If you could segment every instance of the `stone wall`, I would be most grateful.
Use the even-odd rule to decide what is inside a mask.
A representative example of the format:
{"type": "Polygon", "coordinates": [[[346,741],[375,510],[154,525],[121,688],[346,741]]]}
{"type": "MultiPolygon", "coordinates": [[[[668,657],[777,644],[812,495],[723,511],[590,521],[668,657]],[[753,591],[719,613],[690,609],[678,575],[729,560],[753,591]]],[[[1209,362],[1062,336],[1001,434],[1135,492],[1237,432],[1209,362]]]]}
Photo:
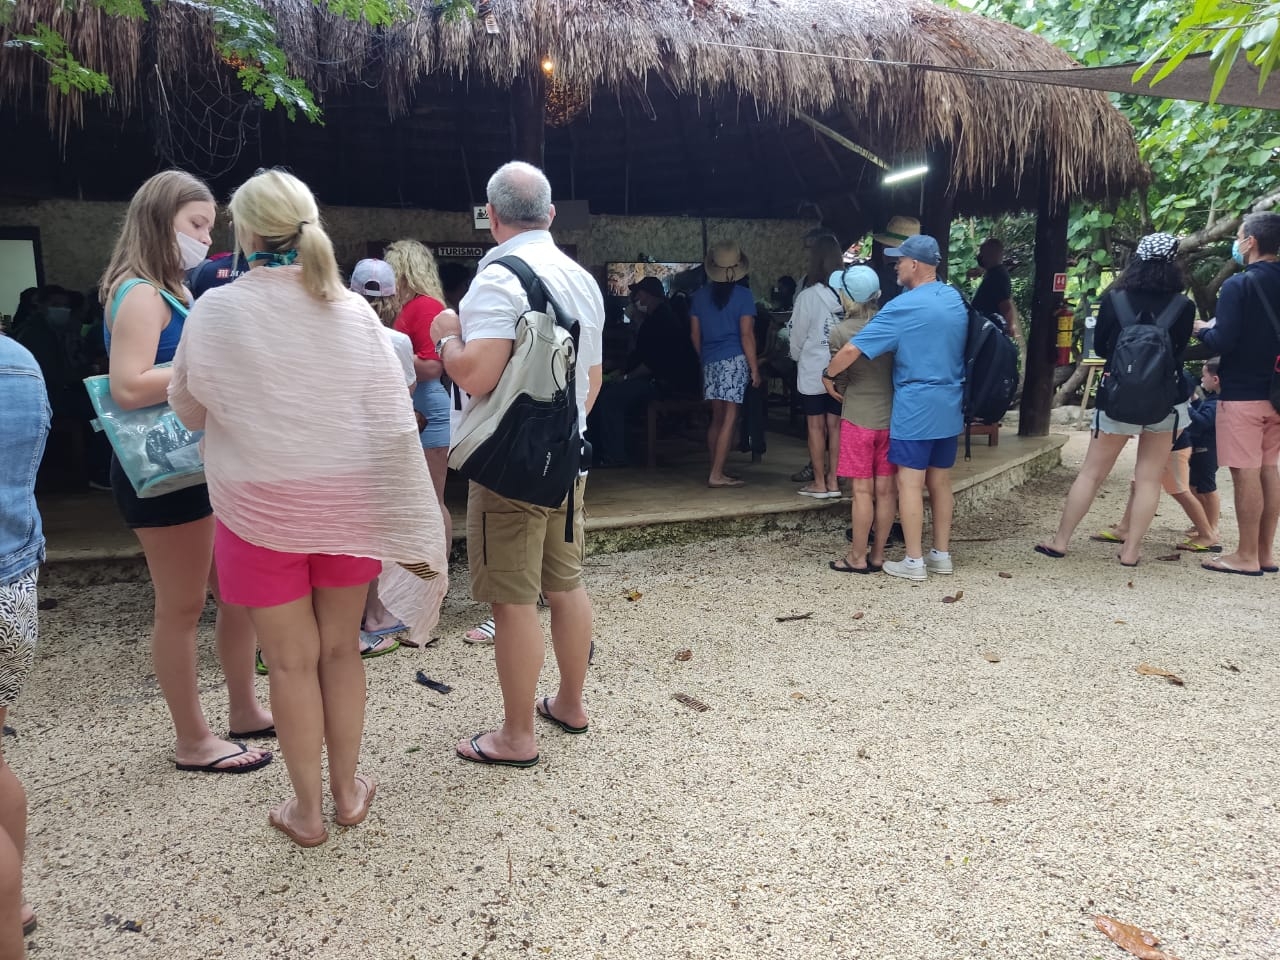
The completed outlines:
{"type": "MultiPolygon", "coordinates": [[[[0,226],[40,228],[46,281],[79,290],[92,289],[108,259],[126,207],[125,203],[48,200],[26,205],[0,206],[0,226]]],[[[703,257],[702,221],[695,218],[628,217],[593,215],[586,229],[554,231],[560,243],[576,245],[578,260],[594,272],[609,260],[636,260],[640,254],[664,261],[697,261],[703,257]]],[[[333,206],[323,210],[326,225],[334,241],[340,263],[348,268],[366,254],[367,242],[411,237],[426,241],[478,243],[491,240],[487,231],[476,231],[469,213],[333,206]]],[[[799,278],[804,272],[802,237],[815,224],[804,221],[708,219],[706,229],[707,240],[736,239],[750,258],[753,288],[757,298],[766,299],[772,283],[783,273],[799,278]]],[[[222,218],[215,236],[215,249],[229,249],[230,235],[222,218]]]]}

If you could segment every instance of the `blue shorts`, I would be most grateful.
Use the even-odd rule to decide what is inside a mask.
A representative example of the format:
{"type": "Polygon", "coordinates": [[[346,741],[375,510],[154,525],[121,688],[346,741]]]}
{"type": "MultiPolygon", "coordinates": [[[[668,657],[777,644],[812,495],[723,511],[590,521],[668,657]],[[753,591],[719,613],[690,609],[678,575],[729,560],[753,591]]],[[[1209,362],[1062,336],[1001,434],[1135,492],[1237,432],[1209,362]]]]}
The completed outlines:
{"type": "Polygon", "coordinates": [[[746,388],[750,383],[750,371],[745,355],[740,354],[734,357],[703,364],[703,383],[704,399],[726,401],[741,405],[743,401],[746,388]]]}
{"type": "Polygon", "coordinates": [[[910,469],[923,470],[930,468],[948,469],[954,466],[956,460],[958,447],[958,438],[954,436],[946,438],[929,440],[904,440],[890,437],[888,456],[889,462],[897,466],[910,469]]]}
{"type": "Polygon", "coordinates": [[[421,444],[424,449],[430,449],[450,446],[450,399],[449,394],[437,379],[417,384],[412,401],[414,408],[426,418],[427,424],[421,432],[421,444]]]}

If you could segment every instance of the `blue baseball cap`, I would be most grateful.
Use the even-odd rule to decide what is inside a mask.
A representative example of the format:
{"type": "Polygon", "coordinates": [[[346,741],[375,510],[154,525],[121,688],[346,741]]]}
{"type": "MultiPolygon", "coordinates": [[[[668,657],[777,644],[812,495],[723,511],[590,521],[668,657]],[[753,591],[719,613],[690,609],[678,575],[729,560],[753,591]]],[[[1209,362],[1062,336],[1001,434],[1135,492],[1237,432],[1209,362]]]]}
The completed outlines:
{"type": "Polygon", "coordinates": [[[939,246],[935,238],[921,234],[916,236],[907,237],[899,246],[885,250],[884,255],[888,257],[904,257],[935,266],[939,264],[941,259],[939,246]]]}
{"type": "Polygon", "coordinates": [[[830,276],[828,284],[832,289],[843,293],[855,302],[861,304],[879,296],[881,292],[880,280],[874,270],[864,265],[857,265],[833,272],[830,276]]]}
{"type": "Polygon", "coordinates": [[[221,253],[207,259],[188,273],[187,284],[195,300],[208,290],[231,282],[249,270],[242,258],[230,253],[221,253]]]}

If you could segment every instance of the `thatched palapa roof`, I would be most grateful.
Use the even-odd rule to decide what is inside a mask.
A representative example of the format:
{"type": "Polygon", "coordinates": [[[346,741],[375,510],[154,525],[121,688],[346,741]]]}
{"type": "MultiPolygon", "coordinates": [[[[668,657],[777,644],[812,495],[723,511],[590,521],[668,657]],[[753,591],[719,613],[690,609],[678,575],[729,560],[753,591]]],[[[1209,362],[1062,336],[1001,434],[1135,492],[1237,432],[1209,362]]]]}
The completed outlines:
{"type": "MultiPolygon", "coordinates": [[[[688,113],[674,114],[672,104],[696,98],[700,117],[714,104],[722,120],[756,125],[756,150],[766,155],[772,130],[786,129],[791,149],[810,144],[796,175],[815,192],[839,192],[841,181],[865,176],[863,160],[831,142],[821,146],[829,155],[817,171],[816,134],[794,120],[798,111],[818,119],[894,164],[930,155],[950,158],[950,186],[960,208],[1028,206],[1044,169],[1055,199],[1117,197],[1146,181],[1128,123],[1099,92],[971,78],[866,60],[1010,69],[1070,69],[1075,61],[1054,46],[1014,27],[923,0],[492,0],[499,33],[488,37],[479,19],[439,19],[430,0],[409,0],[414,17],[387,30],[345,20],[306,0],[265,0],[292,66],[321,98],[330,127],[347,117],[342,104],[363,104],[357,113],[367,125],[373,97],[386,103],[382,120],[431,115],[462,99],[474,120],[549,57],[563,119],[575,128],[616,121],[638,141],[646,121],[682,131],[681,163],[709,143],[704,131],[689,147],[688,113]]],[[[39,18],[59,26],[79,60],[112,75],[116,90],[110,102],[45,94],[46,67],[34,57],[9,53],[0,60],[0,105],[46,114],[56,130],[74,131],[104,105],[113,116],[160,111],[156,90],[183,90],[193,74],[226,72],[213,53],[207,15],[179,0],[149,6],[149,23],[109,17],[88,2],[67,14],[61,0],[19,0],[9,30],[19,32],[39,18]]],[[[573,146],[581,162],[582,137],[573,146]]],[[[704,177],[723,175],[713,166],[704,177]]]]}

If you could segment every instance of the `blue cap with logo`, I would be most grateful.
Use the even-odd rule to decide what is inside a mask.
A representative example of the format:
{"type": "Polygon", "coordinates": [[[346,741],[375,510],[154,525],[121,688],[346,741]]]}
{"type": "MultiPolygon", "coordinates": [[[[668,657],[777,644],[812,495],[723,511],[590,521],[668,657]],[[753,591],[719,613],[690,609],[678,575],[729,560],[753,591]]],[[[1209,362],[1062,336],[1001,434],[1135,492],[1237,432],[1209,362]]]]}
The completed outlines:
{"type": "Polygon", "coordinates": [[[837,292],[842,292],[856,303],[862,304],[880,295],[881,291],[880,279],[872,268],[863,265],[855,265],[832,273],[827,284],[837,292]]]}
{"type": "Polygon", "coordinates": [[[941,259],[939,246],[935,238],[923,234],[908,237],[898,246],[884,250],[884,256],[898,258],[903,257],[916,260],[934,266],[938,265],[941,259]]]}

